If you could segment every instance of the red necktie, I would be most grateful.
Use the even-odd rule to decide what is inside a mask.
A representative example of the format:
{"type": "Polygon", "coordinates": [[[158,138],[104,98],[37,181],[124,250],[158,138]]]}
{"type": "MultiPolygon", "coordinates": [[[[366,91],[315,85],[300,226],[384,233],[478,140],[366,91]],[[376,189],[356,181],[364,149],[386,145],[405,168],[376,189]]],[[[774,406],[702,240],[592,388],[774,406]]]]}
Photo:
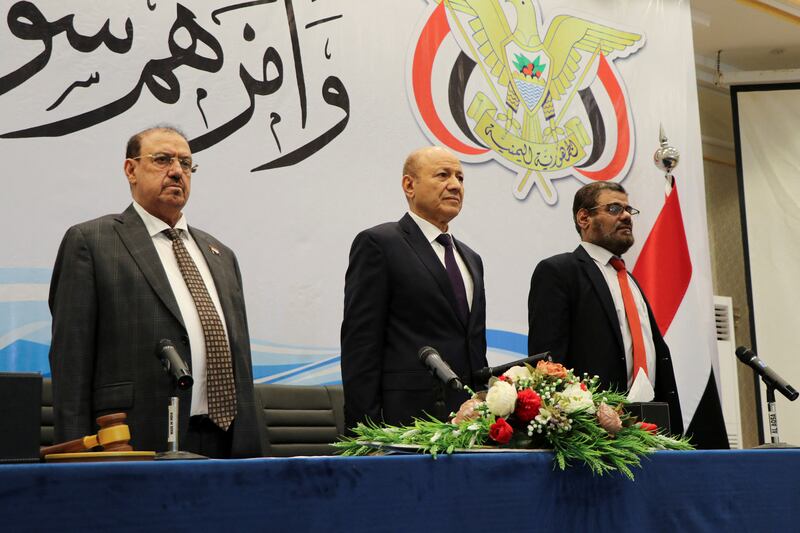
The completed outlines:
{"type": "Polygon", "coordinates": [[[641,324],[631,288],[629,282],[627,273],[624,262],[618,258],[612,258],[610,261],[611,266],[616,270],[622,296],[626,317],[631,334],[633,347],[633,366],[632,379],[635,379],[638,369],[641,368],[647,376],[647,361],[641,324]]]}

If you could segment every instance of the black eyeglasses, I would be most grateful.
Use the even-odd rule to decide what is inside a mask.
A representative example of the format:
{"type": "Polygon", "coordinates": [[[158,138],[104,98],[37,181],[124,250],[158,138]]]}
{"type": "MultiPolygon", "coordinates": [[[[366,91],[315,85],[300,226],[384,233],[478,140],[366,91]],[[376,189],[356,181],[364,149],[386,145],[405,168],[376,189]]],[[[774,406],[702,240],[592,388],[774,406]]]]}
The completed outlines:
{"type": "Polygon", "coordinates": [[[129,159],[137,160],[143,157],[147,157],[150,158],[155,166],[160,169],[166,169],[172,166],[174,160],[177,160],[183,172],[187,174],[191,174],[197,172],[198,165],[193,163],[192,157],[181,157],[163,153],[157,153],[153,154],[145,154],[129,159]]]}
{"type": "Polygon", "coordinates": [[[611,203],[595,206],[591,208],[587,208],[588,211],[592,211],[597,209],[604,208],[607,213],[613,216],[618,216],[624,211],[633,216],[637,215],[641,212],[639,210],[629,205],[624,205],[614,202],[616,203],[611,203]]]}

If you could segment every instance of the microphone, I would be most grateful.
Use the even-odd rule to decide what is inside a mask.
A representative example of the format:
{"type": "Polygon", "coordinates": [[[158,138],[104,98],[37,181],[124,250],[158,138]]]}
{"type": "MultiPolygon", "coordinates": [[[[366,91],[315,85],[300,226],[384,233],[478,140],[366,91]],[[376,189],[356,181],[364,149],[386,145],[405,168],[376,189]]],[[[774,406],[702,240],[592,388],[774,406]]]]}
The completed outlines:
{"type": "Polygon", "coordinates": [[[791,401],[797,399],[799,393],[773,370],[766,365],[753,351],[743,346],[736,348],[736,354],[739,360],[751,367],[756,373],[760,375],[766,384],[782,393],[785,397],[791,401]]]}
{"type": "Polygon", "coordinates": [[[534,366],[538,361],[543,360],[552,361],[549,351],[493,367],[486,367],[473,372],[473,382],[476,384],[486,384],[492,376],[498,376],[515,366],[520,366],[527,364],[534,366]]]}
{"type": "Polygon", "coordinates": [[[157,345],[156,350],[156,354],[163,366],[165,371],[169,373],[175,382],[178,389],[183,390],[189,389],[193,384],[193,379],[185,362],[178,353],[173,344],[169,339],[162,339],[157,345]]]}
{"type": "Polygon", "coordinates": [[[432,374],[448,386],[456,390],[463,390],[464,386],[455,373],[445,361],[441,357],[435,349],[429,346],[424,346],[419,350],[418,355],[420,360],[429,370],[432,374]]]}

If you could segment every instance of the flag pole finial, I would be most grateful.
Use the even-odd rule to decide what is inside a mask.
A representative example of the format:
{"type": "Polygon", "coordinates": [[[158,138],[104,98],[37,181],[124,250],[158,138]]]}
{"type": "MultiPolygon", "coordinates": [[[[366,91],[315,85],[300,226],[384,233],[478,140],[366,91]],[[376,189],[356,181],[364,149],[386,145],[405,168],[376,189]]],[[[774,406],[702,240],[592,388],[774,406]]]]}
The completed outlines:
{"type": "Polygon", "coordinates": [[[678,165],[680,158],[680,153],[676,148],[670,145],[667,137],[664,131],[663,124],[659,125],[659,141],[660,145],[654,154],[654,162],[657,167],[665,173],[664,176],[667,182],[667,193],[671,189],[673,182],[672,170],[678,165]]]}

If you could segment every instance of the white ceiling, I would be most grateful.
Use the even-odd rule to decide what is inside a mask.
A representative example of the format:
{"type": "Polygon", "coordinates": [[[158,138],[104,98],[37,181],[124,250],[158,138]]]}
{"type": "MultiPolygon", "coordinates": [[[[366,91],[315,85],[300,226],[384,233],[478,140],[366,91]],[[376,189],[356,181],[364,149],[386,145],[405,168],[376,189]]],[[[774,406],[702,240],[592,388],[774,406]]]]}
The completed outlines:
{"type": "Polygon", "coordinates": [[[716,62],[717,51],[721,50],[721,61],[723,69],[748,70],[800,69],[800,0],[690,0],[692,11],[695,56],[716,62]]]}

